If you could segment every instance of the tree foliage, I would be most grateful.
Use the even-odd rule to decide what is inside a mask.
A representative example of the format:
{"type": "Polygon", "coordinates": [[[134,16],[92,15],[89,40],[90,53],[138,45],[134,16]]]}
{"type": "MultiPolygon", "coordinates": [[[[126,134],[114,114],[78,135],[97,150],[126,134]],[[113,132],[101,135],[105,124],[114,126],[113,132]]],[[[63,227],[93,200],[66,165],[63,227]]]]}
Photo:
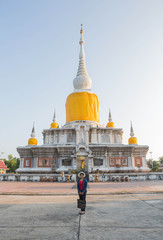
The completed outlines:
{"type": "Polygon", "coordinates": [[[152,167],[152,160],[150,158],[147,162],[149,168],[151,169],[152,167]]]}
{"type": "Polygon", "coordinates": [[[149,159],[147,162],[148,165],[152,172],[156,172],[159,171],[159,168],[161,164],[160,165],[160,161],[156,161],[156,160],[149,159]]]}
{"type": "Polygon", "coordinates": [[[159,161],[153,161],[153,166],[151,170],[151,171],[155,172],[159,171],[160,163],[159,161]]]}
{"type": "Polygon", "coordinates": [[[159,157],[159,160],[160,164],[163,164],[163,156],[159,157]]]}
{"type": "Polygon", "coordinates": [[[20,159],[15,157],[14,158],[11,154],[8,156],[8,160],[6,160],[4,161],[6,165],[9,169],[8,171],[7,169],[7,173],[15,173],[15,171],[18,167],[19,169],[20,159]]]}

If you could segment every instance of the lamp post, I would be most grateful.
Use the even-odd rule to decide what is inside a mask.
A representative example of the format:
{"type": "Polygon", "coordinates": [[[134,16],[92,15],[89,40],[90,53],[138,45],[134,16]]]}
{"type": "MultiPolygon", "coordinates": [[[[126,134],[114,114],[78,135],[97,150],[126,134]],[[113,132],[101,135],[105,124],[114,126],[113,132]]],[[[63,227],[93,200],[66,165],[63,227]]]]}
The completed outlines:
{"type": "Polygon", "coordinates": [[[0,152],[2,153],[0,154],[1,160],[3,160],[3,156],[4,152],[0,152]]]}
{"type": "Polygon", "coordinates": [[[153,167],[153,163],[152,152],[150,152],[150,157],[152,165],[152,169],[153,167]]]}

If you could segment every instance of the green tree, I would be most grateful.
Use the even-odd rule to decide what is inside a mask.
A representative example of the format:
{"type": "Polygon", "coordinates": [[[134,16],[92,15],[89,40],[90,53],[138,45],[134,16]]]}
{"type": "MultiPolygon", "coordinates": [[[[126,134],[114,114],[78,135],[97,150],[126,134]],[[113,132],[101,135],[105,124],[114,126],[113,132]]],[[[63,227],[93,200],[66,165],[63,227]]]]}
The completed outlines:
{"type": "Polygon", "coordinates": [[[155,161],[154,159],[153,164],[153,166],[151,170],[152,172],[156,172],[159,171],[160,163],[159,161],[155,161]]]}
{"type": "Polygon", "coordinates": [[[152,168],[152,160],[150,159],[148,159],[147,163],[150,169],[152,168]]]}
{"type": "Polygon", "coordinates": [[[6,173],[15,173],[15,170],[19,167],[20,161],[20,159],[15,157],[14,158],[11,154],[8,156],[8,160],[5,160],[5,162],[6,166],[10,169],[6,171],[8,172],[6,173]]]}
{"type": "Polygon", "coordinates": [[[159,160],[160,164],[163,164],[163,156],[159,157],[159,160]]]}

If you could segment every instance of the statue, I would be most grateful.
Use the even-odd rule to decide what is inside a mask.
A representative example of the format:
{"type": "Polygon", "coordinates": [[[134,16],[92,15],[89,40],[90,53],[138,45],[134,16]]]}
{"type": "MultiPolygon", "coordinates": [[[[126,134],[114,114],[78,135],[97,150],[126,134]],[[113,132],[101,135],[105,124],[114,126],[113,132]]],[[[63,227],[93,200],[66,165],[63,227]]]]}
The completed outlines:
{"type": "Polygon", "coordinates": [[[82,160],[81,165],[81,169],[84,170],[85,168],[85,164],[84,160],[82,160]]]}

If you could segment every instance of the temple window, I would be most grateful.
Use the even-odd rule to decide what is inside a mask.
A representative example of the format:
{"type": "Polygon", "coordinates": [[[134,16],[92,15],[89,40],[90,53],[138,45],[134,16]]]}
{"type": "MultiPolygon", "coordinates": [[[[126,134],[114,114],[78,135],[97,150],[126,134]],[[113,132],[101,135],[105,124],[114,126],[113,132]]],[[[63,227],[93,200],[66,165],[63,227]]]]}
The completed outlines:
{"type": "Polygon", "coordinates": [[[26,160],[26,166],[29,167],[29,160],[26,160]]]}
{"type": "Polygon", "coordinates": [[[142,157],[136,157],[135,160],[135,166],[138,167],[142,167],[142,157]]]}
{"type": "Polygon", "coordinates": [[[49,160],[45,159],[44,161],[44,165],[47,166],[49,166],[49,160]]]}
{"type": "Polygon", "coordinates": [[[24,167],[31,167],[31,159],[24,159],[24,167]]]}
{"type": "Polygon", "coordinates": [[[137,165],[140,164],[140,159],[135,160],[137,161],[137,165]]]}
{"type": "Polygon", "coordinates": [[[41,159],[39,159],[39,166],[43,166],[43,160],[41,159]]]}
{"type": "Polygon", "coordinates": [[[115,160],[114,159],[110,159],[110,165],[113,165],[111,166],[115,165],[115,160]]]}
{"type": "Polygon", "coordinates": [[[116,159],[116,165],[120,165],[121,163],[121,159],[116,159]]]}
{"type": "Polygon", "coordinates": [[[102,166],[103,164],[103,159],[94,158],[94,166],[102,166]]]}
{"type": "Polygon", "coordinates": [[[56,164],[56,159],[55,158],[53,159],[49,158],[51,159],[41,158],[39,158],[38,161],[38,167],[51,167],[51,160],[53,165],[56,164]]]}
{"type": "Polygon", "coordinates": [[[63,159],[62,162],[62,166],[71,166],[72,164],[72,160],[70,159],[63,159]]]}
{"type": "Polygon", "coordinates": [[[123,158],[122,161],[122,165],[127,166],[128,165],[127,160],[127,158],[123,158]]]}

